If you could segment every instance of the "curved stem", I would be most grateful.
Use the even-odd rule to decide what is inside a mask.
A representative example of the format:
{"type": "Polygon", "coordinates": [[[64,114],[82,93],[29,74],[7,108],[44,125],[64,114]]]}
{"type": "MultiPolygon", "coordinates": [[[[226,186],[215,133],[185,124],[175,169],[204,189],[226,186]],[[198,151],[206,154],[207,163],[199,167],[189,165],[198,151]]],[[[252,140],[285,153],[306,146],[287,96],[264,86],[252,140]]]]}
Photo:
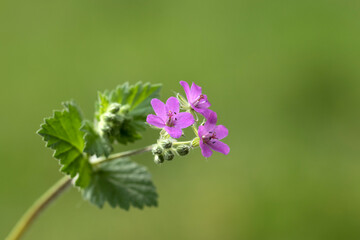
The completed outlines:
{"type": "MultiPolygon", "coordinates": [[[[40,197],[28,210],[21,218],[17,223],[8,236],[5,240],[18,240],[24,233],[35,219],[41,212],[44,209],[71,185],[71,179],[66,176],[64,176],[40,197]]],[[[92,162],[93,166],[95,166],[101,163],[106,161],[110,161],[119,158],[139,154],[146,152],[151,151],[153,144],[144,148],[123,152],[118,153],[110,155],[108,158],[97,158],[95,162],[92,162]]]]}
{"type": "Polygon", "coordinates": [[[16,240],[20,238],[43,209],[44,209],[63,192],[71,185],[71,179],[66,176],[58,181],[39,198],[28,210],[21,218],[17,223],[6,239],[7,240],[16,240]]]}

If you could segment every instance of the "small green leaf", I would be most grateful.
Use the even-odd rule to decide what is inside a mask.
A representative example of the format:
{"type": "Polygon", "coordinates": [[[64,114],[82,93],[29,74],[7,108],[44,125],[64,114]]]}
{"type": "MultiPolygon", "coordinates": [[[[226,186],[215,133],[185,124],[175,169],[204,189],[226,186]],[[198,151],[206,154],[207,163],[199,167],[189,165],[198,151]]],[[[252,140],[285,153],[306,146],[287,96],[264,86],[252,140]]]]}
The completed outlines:
{"type": "Polygon", "coordinates": [[[105,155],[107,157],[109,156],[113,149],[111,144],[107,138],[104,138],[100,136],[98,132],[96,132],[93,126],[89,121],[85,121],[81,129],[85,134],[84,136],[85,144],[84,152],[85,152],[91,155],[95,155],[98,157],[105,155]]]}
{"type": "Polygon", "coordinates": [[[109,99],[113,102],[117,102],[123,105],[129,104],[130,108],[130,116],[143,117],[144,121],[145,121],[147,114],[151,113],[152,109],[150,103],[151,99],[159,97],[159,93],[161,89],[161,84],[156,84],[144,83],[139,82],[134,85],[130,85],[126,83],[118,87],[115,91],[111,93],[111,98],[109,99]]]}
{"type": "Polygon", "coordinates": [[[108,97],[109,93],[110,92],[106,90],[104,93],[98,92],[98,100],[95,104],[95,108],[97,112],[96,113],[95,115],[97,120],[100,120],[100,116],[106,112],[108,107],[110,104],[108,97]]]}
{"type": "Polygon", "coordinates": [[[131,206],[142,209],[145,206],[157,206],[157,195],[155,186],[152,182],[150,174],[145,167],[141,166],[127,158],[122,158],[99,164],[98,169],[93,172],[92,179],[90,185],[83,190],[83,198],[100,207],[101,209],[106,201],[110,206],[114,207],[118,206],[123,209],[128,210],[131,206]]]}
{"type": "Polygon", "coordinates": [[[83,153],[84,145],[83,137],[84,133],[80,131],[80,129],[82,122],[82,116],[76,104],[72,102],[63,103],[65,109],[62,111],[55,111],[52,117],[45,119],[45,122],[41,126],[37,133],[43,137],[43,140],[47,142],[46,146],[54,150],[54,157],[59,160],[61,167],[61,172],[68,174],[72,178],[76,177],[75,185],[81,187],[85,187],[89,184],[92,170],[89,162],[87,158],[83,153]]]}
{"type": "Polygon", "coordinates": [[[141,136],[139,132],[145,130],[145,123],[147,115],[153,111],[150,104],[151,99],[159,97],[159,93],[161,88],[161,84],[154,84],[137,82],[134,86],[127,83],[120,85],[113,91],[107,91],[98,94],[98,100],[96,104],[96,119],[98,124],[104,127],[102,116],[108,112],[112,103],[117,103],[121,105],[120,110],[117,114],[121,117],[122,121],[112,125],[112,129],[109,129],[111,142],[115,139],[120,143],[125,144],[129,142],[133,142],[141,138],[141,136]]]}

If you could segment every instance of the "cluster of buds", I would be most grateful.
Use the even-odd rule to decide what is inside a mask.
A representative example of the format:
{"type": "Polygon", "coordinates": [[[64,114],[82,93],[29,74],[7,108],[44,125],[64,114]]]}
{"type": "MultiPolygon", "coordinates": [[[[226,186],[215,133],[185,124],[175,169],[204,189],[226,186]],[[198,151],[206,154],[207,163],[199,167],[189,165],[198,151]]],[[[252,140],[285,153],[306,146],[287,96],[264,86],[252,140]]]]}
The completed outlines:
{"type": "Polygon", "coordinates": [[[189,144],[178,142],[176,140],[169,138],[165,139],[162,139],[158,140],[157,144],[154,145],[152,151],[153,156],[154,154],[154,161],[156,164],[160,164],[164,162],[165,160],[170,161],[174,159],[175,155],[175,153],[180,156],[184,156],[188,154],[189,153],[191,148],[189,144]]]}
{"type": "Polygon", "coordinates": [[[103,137],[111,138],[115,138],[121,134],[121,129],[124,124],[132,120],[127,114],[129,111],[129,105],[122,105],[118,103],[111,103],[107,109],[106,112],[101,115],[98,124],[98,129],[100,133],[103,137]]]}

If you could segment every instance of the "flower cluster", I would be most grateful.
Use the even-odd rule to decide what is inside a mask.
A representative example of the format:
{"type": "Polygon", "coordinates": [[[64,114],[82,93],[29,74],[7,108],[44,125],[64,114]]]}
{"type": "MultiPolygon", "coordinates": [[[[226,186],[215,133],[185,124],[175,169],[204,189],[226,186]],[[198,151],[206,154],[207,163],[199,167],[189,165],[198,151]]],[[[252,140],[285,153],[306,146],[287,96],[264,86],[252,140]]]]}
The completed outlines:
{"type": "Polygon", "coordinates": [[[228,155],[230,149],[228,145],[220,141],[228,135],[228,129],[222,125],[216,125],[217,121],[217,114],[213,111],[209,109],[211,105],[206,95],[202,93],[201,87],[192,82],[191,89],[187,82],[181,81],[180,84],[184,89],[187,98],[178,93],[177,98],[171,97],[164,103],[157,98],[152,99],[151,104],[156,115],[150,114],[147,117],[147,123],[157,128],[161,129],[159,141],[154,145],[153,152],[155,159],[155,163],[161,163],[165,160],[172,160],[176,153],[181,156],[187,155],[190,150],[199,146],[203,156],[207,158],[212,155],[212,150],[228,155]],[[178,142],[177,139],[184,135],[182,129],[190,127],[191,126],[196,136],[192,141],[178,142]],[[198,114],[202,115],[204,119],[199,127],[197,127],[200,121],[198,114]]]}

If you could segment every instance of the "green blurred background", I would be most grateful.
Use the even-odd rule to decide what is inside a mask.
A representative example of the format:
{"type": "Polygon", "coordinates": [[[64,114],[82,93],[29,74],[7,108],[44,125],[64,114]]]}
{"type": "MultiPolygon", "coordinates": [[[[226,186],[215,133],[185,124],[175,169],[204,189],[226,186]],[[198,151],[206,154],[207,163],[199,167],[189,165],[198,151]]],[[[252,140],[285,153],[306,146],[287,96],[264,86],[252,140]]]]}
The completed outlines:
{"type": "MultiPolygon", "coordinates": [[[[86,117],[92,118],[97,90],[112,89],[125,81],[163,83],[162,99],[166,99],[175,91],[182,91],[179,80],[194,81],[202,87],[212,102],[212,109],[218,112],[219,122],[229,128],[231,134],[224,140],[232,147],[228,157],[217,153],[206,161],[197,150],[188,156],[160,166],[153,164],[151,154],[145,154],[134,159],[150,168],[160,196],[159,207],[142,210],[132,209],[128,212],[107,206],[102,210],[83,201],[78,191],[74,188],[62,196],[38,219],[23,239],[47,239],[234,239],[265,240],[360,239],[360,2],[352,0],[272,1],[197,1],[142,1],[138,0],[118,1],[68,1],[18,1],[0,0],[0,78],[1,82],[0,155],[0,240],[5,237],[17,220],[36,198],[61,177],[51,151],[45,148],[41,138],[35,134],[43,118],[51,115],[53,109],[60,109],[62,101],[73,99],[81,106],[86,117]]],[[[144,139],[131,147],[140,147],[152,143],[158,134],[155,130],[148,130],[144,135],[144,139]]]]}

